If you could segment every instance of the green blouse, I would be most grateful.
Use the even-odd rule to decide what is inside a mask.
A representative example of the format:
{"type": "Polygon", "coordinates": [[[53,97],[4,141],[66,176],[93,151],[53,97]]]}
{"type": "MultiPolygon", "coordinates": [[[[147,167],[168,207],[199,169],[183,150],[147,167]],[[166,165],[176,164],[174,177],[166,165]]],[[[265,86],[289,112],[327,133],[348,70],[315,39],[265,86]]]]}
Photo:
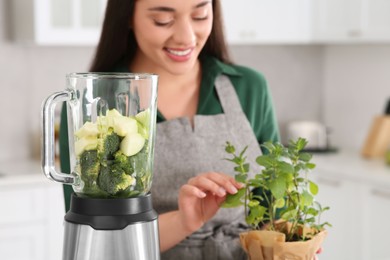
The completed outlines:
{"type": "MultiPolygon", "coordinates": [[[[202,77],[197,114],[206,115],[213,115],[223,113],[223,110],[218,98],[214,83],[217,76],[221,74],[227,75],[230,79],[236,91],[244,113],[245,113],[251,125],[259,144],[269,141],[280,141],[278,126],[276,120],[271,97],[266,81],[262,74],[252,69],[243,66],[226,64],[212,57],[204,57],[201,59],[202,69],[202,77]]],[[[66,173],[70,173],[70,166],[68,148],[67,123],[65,108],[63,109],[61,118],[60,135],[60,158],[62,171],[66,173]]],[[[68,185],[64,185],[65,201],[66,210],[69,209],[70,194],[73,189],[68,185]]],[[[120,66],[112,71],[119,72],[129,72],[127,66],[120,66]]],[[[157,118],[157,122],[166,121],[162,114],[158,112],[157,118]]]]}

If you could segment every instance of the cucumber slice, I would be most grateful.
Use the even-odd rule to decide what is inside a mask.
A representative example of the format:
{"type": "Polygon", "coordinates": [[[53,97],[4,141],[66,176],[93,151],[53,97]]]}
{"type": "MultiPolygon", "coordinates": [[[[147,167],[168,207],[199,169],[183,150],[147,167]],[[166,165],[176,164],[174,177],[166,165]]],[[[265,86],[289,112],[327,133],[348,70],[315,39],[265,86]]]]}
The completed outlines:
{"type": "Polygon", "coordinates": [[[106,117],[110,117],[108,118],[112,117],[110,118],[119,117],[117,116],[121,117],[122,115],[120,112],[115,109],[110,109],[112,110],[108,110],[106,113],[106,117]]]}
{"type": "Polygon", "coordinates": [[[136,154],[140,151],[141,151],[145,143],[145,138],[144,138],[138,133],[133,133],[126,135],[122,141],[121,140],[120,149],[126,156],[131,156],[136,154]]]}
{"type": "Polygon", "coordinates": [[[127,134],[137,133],[138,131],[137,121],[134,119],[129,117],[119,116],[121,117],[117,117],[113,118],[113,123],[114,133],[115,131],[118,135],[123,137],[124,136],[129,135],[127,134]]]}
{"type": "Polygon", "coordinates": [[[75,134],[76,137],[81,138],[89,136],[97,136],[99,132],[98,129],[97,125],[91,122],[86,122],[75,134]]]}
{"type": "Polygon", "coordinates": [[[106,121],[108,125],[108,127],[113,127],[114,125],[115,120],[118,118],[124,117],[115,109],[111,109],[106,112],[106,121]]]}
{"type": "Polygon", "coordinates": [[[98,141],[96,136],[94,137],[88,136],[77,140],[75,143],[75,152],[78,157],[80,155],[85,151],[97,149],[98,141]]]}
{"type": "Polygon", "coordinates": [[[150,110],[149,108],[145,110],[140,112],[135,116],[138,122],[139,122],[145,127],[147,132],[149,132],[148,131],[150,127],[150,110]]]}
{"type": "Polygon", "coordinates": [[[97,125],[93,123],[89,122],[85,122],[85,123],[79,130],[78,129],[74,135],[78,137],[79,138],[81,138],[89,136],[96,136],[99,132],[97,125]]]}
{"type": "Polygon", "coordinates": [[[148,131],[141,123],[137,121],[138,128],[138,132],[141,136],[147,140],[148,140],[149,135],[148,131]]]}

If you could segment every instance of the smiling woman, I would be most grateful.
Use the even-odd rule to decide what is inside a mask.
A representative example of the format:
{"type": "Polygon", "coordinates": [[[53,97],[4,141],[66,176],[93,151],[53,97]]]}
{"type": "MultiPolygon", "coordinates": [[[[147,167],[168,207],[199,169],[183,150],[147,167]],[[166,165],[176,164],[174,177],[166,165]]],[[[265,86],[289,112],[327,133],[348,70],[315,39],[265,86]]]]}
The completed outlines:
{"type": "Polygon", "coordinates": [[[161,76],[161,73],[178,74],[192,73],[191,70],[199,65],[198,57],[206,42],[211,31],[213,18],[211,1],[196,3],[197,1],[166,1],[161,6],[159,1],[145,0],[136,2],[134,16],[131,25],[140,50],[136,53],[134,62],[130,66],[132,71],[147,70],[152,70],[161,76]]]}
{"type": "MultiPolygon", "coordinates": [[[[220,0],[112,0],[108,3],[101,37],[91,69],[95,72],[121,72],[154,73],[159,75],[157,129],[154,161],[152,195],[154,207],[159,214],[160,245],[163,259],[225,259],[247,259],[238,242],[239,232],[246,229],[244,209],[219,209],[227,194],[234,194],[242,186],[234,180],[234,173],[229,164],[222,160],[225,156],[222,148],[228,140],[241,144],[250,144],[247,151],[248,161],[254,165],[255,159],[261,152],[258,143],[280,140],[271,98],[265,79],[260,73],[249,68],[234,65],[230,62],[225,41],[223,36],[220,0]]],[[[64,110],[61,127],[61,159],[63,170],[69,169],[66,124],[66,114],[64,110]]],[[[70,191],[66,189],[64,198],[68,201],[70,191]]]]}

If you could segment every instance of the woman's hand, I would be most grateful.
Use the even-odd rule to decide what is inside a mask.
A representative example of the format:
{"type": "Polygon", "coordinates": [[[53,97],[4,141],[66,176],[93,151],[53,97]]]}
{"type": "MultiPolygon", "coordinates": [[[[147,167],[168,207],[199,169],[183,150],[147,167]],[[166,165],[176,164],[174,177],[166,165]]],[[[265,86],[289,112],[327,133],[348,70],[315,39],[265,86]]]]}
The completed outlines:
{"type": "Polygon", "coordinates": [[[203,173],[190,179],[187,184],[182,186],[179,192],[179,198],[178,202],[180,219],[184,228],[191,233],[199,229],[205,223],[216,214],[227,193],[235,194],[239,188],[242,188],[242,184],[238,183],[234,178],[225,174],[213,172],[209,172],[207,173],[203,173]]]}

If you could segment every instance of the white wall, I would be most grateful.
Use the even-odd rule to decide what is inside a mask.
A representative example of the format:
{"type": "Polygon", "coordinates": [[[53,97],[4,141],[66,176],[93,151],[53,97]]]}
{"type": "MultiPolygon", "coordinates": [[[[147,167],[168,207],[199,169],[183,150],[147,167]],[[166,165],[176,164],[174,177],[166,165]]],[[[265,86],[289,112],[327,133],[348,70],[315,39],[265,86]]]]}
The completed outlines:
{"type": "Polygon", "coordinates": [[[333,130],[332,139],[334,144],[341,147],[347,147],[353,149],[361,149],[368,134],[374,116],[383,114],[387,101],[390,100],[390,45],[353,45],[339,46],[329,46],[325,48],[324,59],[323,106],[324,120],[333,130]]]}
{"type": "Polygon", "coordinates": [[[233,46],[231,49],[234,59],[237,63],[244,64],[256,69],[264,74],[272,93],[277,116],[280,127],[282,137],[282,141],[286,142],[285,138],[285,129],[288,122],[295,120],[311,120],[322,121],[322,98],[321,98],[323,79],[323,47],[314,45],[302,45],[268,46],[260,45],[258,46],[233,46]]]}

